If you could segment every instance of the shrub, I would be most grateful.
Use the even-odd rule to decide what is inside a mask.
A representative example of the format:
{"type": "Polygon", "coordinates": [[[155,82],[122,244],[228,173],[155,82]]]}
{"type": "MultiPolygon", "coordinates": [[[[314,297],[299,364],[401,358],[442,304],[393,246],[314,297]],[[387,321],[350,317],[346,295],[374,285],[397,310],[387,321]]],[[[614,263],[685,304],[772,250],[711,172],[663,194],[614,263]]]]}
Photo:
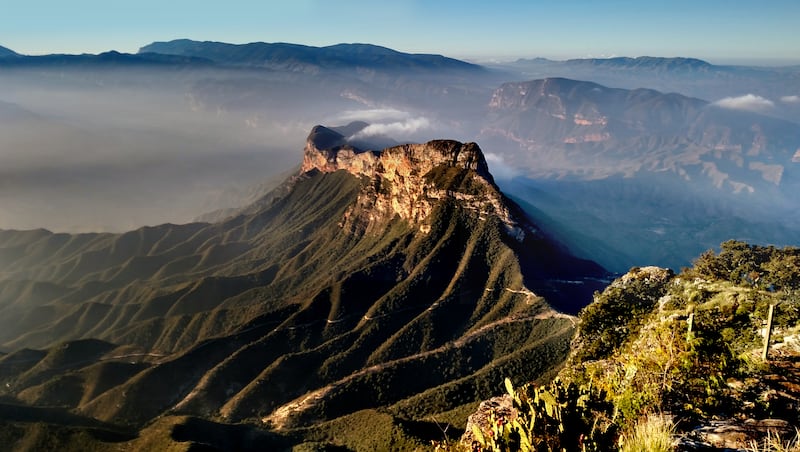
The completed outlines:
{"type": "Polygon", "coordinates": [[[577,362],[606,358],[622,345],[628,338],[636,335],[659,300],[667,291],[670,273],[666,278],[649,278],[636,276],[645,273],[634,269],[627,275],[634,275],[623,283],[614,283],[599,294],[595,294],[594,301],[581,311],[579,328],[580,348],[575,357],[577,362]]]}
{"type": "Polygon", "coordinates": [[[604,393],[590,386],[578,386],[573,383],[564,384],[557,378],[547,386],[526,385],[518,389],[514,389],[510,381],[506,378],[506,388],[513,401],[519,415],[514,419],[506,419],[502,417],[492,417],[492,430],[485,435],[477,427],[473,427],[473,433],[486,450],[515,452],[576,450],[589,451],[604,451],[613,449],[616,436],[616,426],[610,419],[614,407],[607,401],[604,393]]]}

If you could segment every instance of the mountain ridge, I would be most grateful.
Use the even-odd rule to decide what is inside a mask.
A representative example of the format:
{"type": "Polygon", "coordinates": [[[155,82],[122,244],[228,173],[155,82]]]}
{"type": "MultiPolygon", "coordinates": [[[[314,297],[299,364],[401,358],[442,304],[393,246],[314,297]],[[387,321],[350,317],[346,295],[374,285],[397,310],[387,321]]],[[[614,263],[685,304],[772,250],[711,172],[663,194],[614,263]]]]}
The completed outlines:
{"type": "Polygon", "coordinates": [[[19,54],[8,48],[1,46],[0,47],[0,58],[13,57],[20,56],[19,54]]]}
{"type": "Polygon", "coordinates": [[[499,182],[510,195],[522,201],[543,224],[555,220],[565,242],[617,272],[643,262],[678,268],[688,265],[694,255],[731,237],[756,243],[793,244],[799,227],[795,194],[800,187],[799,124],[678,94],[646,89],[612,88],[592,82],[561,78],[551,78],[504,84],[487,104],[487,125],[481,132],[481,141],[495,149],[517,148],[501,154],[501,161],[513,170],[513,177],[499,182]],[[664,247],[650,247],[654,240],[664,247]]]}
{"type": "Polygon", "coordinates": [[[157,68],[176,66],[211,67],[216,64],[208,59],[197,57],[151,53],[130,54],[112,50],[96,54],[80,54],[12,55],[0,61],[0,66],[15,68],[40,67],[73,67],[77,69],[96,66],[105,67],[153,67],[157,68]]]}
{"type": "Polygon", "coordinates": [[[595,83],[561,78],[549,78],[523,82],[506,83],[495,91],[488,105],[492,121],[482,132],[483,136],[496,136],[515,143],[532,157],[526,165],[540,174],[572,174],[590,179],[619,174],[629,177],[636,173],[668,171],[685,180],[707,180],[713,187],[733,192],[753,192],[759,188],[779,186],[785,174],[798,171],[795,167],[800,158],[800,141],[794,133],[799,127],[793,123],[677,94],[644,89],[609,88],[595,83]]]}
{"type": "Polygon", "coordinates": [[[245,44],[232,44],[220,42],[178,39],[166,42],[155,42],[142,47],[138,53],[153,53],[200,57],[210,59],[219,63],[287,68],[293,70],[307,70],[317,68],[330,69],[360,67],[382,70],[401,69],[427,71],[441,71],[454,70],[480,72],[484,70],[481,66],[435,54],[410,54],[371,44],[341,44],[319,47],[288,43],[272,43],[256,42],[245,44]]]}
{"type": "Polygon", "coordinates": [[[622,57],[600,58],[572,59],[565,60],[564,63],[570,65],[587,65],[599,67],[609,67],[629,69],[643,69],[660,72],[685,72],[705,71],[725,67],[714,65],[701,59],[684,57],[666,57],[641,56],[637,57],[622,57]]]}
{"type": "Polygon", "coordinates": [[[302,153],[313,163],[257,208],[216,223],[166,225],[118,234],[53,234],[46,231],[0,232],[0,309],[4,319],[19,319],[4,329],[3,346],[16,350],[35,343],[44,351],[0,356],[0,395],[31,406],[60,405],[66,412],[137,430],[163,415],[195,416],[220,422],[244,422],[257,431],[280,425],[277,435],[287,441],[325,421],[342,420],[362,410],[386,409],[396,419],[422,419],[425,415],[452,410],[488,396],[501,374],[536,380],[552,374],[566,355],[574,326],[570,313],[578,312],[607,273],[594,263],[576,258],[532,224],[492,183],[480,147],[448,140],[391,147],[378,152],[354,150],[330,138],[345,128],[314,128],[302,153]],[[402,212],[414,203],[427,203],[425,218],[403,217],[395,210],[376,213],[381,197],[402,212]],[[500,204],[527,233],[512,235],[491,201],[500,204]],[[294,403],[318,395],[313,404],[294,403]],[[354,156],[371,163],[359,167],[354,156]],[[422,406],[413,400],[431,400],[422,406]],[[316,148],[323,142],[334,147],[316,148]]]}

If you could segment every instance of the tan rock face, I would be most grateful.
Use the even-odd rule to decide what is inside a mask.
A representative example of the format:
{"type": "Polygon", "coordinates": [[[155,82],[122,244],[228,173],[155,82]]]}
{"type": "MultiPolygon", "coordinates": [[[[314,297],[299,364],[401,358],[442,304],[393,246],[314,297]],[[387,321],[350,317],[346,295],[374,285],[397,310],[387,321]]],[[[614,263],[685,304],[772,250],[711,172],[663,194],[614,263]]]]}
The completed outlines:
{"type": "Polygon", "coordinates": [[[660,283],[669,279],[674,275],[673,271],[667,268],[663,268],[654,266],[647,266],[645,267],[635,267],[616,281],[612,284],[620,285],[624,285],[636,280],[644,280],[650,282],[656,282],[660,283]]]}
{"type": "Polygon", "coordinates": [[[502,418],[509,422],[511,422],[519,416],[518,410],[513,406],[513,400],[511,396],[506,394],[481,402],[475,413],[471,414],[468,418],[465,432],[459,441],[466,447],[472,447],[477,439],[473,431],[477,428],[485,438],[489,436],[492,428],[491,417],[493,415],[497,418],[502,418]]]}
{"type": "Polygon", "coordinates": [[[388,221],[397,216],[415,225],[423,232],[431,230],[427,220],[436,203],[446,198],[458,199],[466,207],[477,212],[482,220],[491,215],[498,215],[514,238],[521,239],[525,234],[512,217],[490,175],[486,161],[478,145],[450,140],[436,140],[421,144],[406,144],[385,149],[381,151],[361,151],[347,144],[343,136],[336,137],[332,131],[317,126],[312,132],[306,144],[301,172],[313,171],[330,172],[344,170],[362,179],[367,179],[356,205],[347,211],[342,223],[345,228],[354,231],[366,232],[388,221]],[[434,173],[445,173],[449,167],[458,170],[468,170],[469,185],[471,189],[466,192],[435,180],[434,173]],[[320,148],[322,144],[330,147],[320,148]]]}

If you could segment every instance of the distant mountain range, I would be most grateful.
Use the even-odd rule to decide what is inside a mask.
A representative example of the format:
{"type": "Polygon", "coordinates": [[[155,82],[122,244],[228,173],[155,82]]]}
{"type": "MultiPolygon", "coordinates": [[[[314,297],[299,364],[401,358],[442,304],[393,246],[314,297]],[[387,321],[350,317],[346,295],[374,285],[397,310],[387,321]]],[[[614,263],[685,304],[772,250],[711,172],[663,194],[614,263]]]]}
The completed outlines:
{"type": "Polygon", "coordinates": [[[18,56],[18,54],[10,49],[6,48],[7,47],[0,46],[0,58],[18,56]]]}
{"type": "Polygon", "coordinates": [[[723,70],[724,66],[716,66],[706,61],[694,58],[641,56],[641,57],[622,57],[571,59],[560,61],[543,58],[520,59],[511,64],[518,67],[535,67],[539,65],[559,65],[575,67],[581,67],[604,68],[610,70],[630,70],[680,74],[715,71],[723,70]]]}
{"type": "Polygon", "coordinates": [[[569,59],[564,62],[568,65],[583,65],[613,67],[624,69],[645,69],[655,71],[671,72],[706,71],[713,69],[714,65],[703,60],[692,58],[675,57],[669,58],[659,57],[643,56],[634,58],[628,57],[597,58],[579,59],[569,59]]]}
{"type": "Polygon", "coordinates": [[[166,42],[156,42],[142,47],[138,53],[152,53],[187,56],[205,58],[221,64],[267,67],[295,70],[332,69],[351,69],[363,68],[384,71],[398,70],[409,71],[484,71],[481,66],[439,55],[403,53],[387,48],[369,44],[340,44],[323,47],[316,47],[286,43],[266,43],[260,42],[240,45],[217,42],[203,42],[183,39],[166,42]]]}
{"type": "Polygon", "coordinates": [[[134,66],[164,66],[179,65],[183,66],[190,65],[194,67],[206,67],[214,64],[209,60],[195,57],[157,54],[128,54],[115,51],[110,51],[98,54],[85,54],[77,55],[55,54],[30,56],[24,55],[6,55],[6,57],[13,56],[15,58],[5,58],[0,61],[0,67],[20,68],[49,66],[76,69],[83,69],[95,67],[115,67],[124,68],[134,66]]]}
{"type": "Polygon", "coordinates": [[[340,44],[323,47],[317,47],[286,43],[262,43],[238,44],[180,39],[167,42],[155,42],[141,48],[137,54],[129,54],[112,51],[95,54],[68,55],[56,54],[29,56],[20,55],[9,49],[0,46],[0,58],[20,57],[0,62],[0,66],[16,65],[91,64],[190,64],[203,66],[212,63],[221,66],[255,67],[289,71],[348,70],[357,69],[387,72],[393,71],[416,72],[462,72],[480,74],[486,71],[482,66],[455,59],[433,54],[409,54],[370,44],[340,44]]]}
{"type": "Polygon", "coordinates": [[[640,57],[636,58],[619,57],[603,59],[594,58],[556,61],[541,58],[520,60],[504,65],[492,66],[499,69],[515,71],[520,80],[526,80],[558,77],[571,79],[592,81],[606,86],[629,89],[648,88],[668,93],[673,92],[710,101],[714,101],[728,97],[737,97],[749,94],[762,97],[774,103],[771,107],[761,112],[768,115],[800,122],[800,108],[798,104],[786,103],[780,99],[800,93],[800,70],[797,66],[781,67],[719,65],[691,58],[640,57]]]}
{"type": "Polygon", "coordinates": [[[490,121],[481,133],[483,137],[500,136],[526,150],[518,158],[531,174],[542,176],[569,175],[589,179],[596,179],[618,174],[631,177],[639,173],[668,172],[691,183],[707,181],[711,186],[731,192],[753,192],[760,187],[778,187],[787,182],[794,183],[800,171],[800,136],[797,124],[673,93],[665,94],[654,90],[609,88],[595,83],[558,78],[550,78],[526,82],[506,83],[495,91],[488,105],[490,121]]]}
{"type": "Polygon", "coordinates": [[[608,267],[621,272],[641,261],[677,268],[688,264],[690,257],[733,237],[758,243],[793,244],[800,233],[800,220],[795,193],[800,189],[800,125],[736,108],[738,104],[717,104],[677,94],[645,89],[628,90],[561,78],[502,84],[487,105],[488,120],[479,140],[490,149],[504,149],[504,165],[515,169],[516,178],[500,183],[542,223],[561,231],[572,249],[592,257],[608,267]]]}

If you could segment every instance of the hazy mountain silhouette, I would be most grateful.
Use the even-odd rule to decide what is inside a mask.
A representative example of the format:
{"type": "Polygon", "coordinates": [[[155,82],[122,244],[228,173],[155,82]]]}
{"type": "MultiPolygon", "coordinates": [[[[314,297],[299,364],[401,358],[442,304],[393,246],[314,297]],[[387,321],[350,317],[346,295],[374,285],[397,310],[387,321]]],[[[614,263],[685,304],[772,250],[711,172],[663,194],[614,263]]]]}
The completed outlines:
{"type": "Polygon", "coordinates": [[[797,124],[760,115],[750,111],[736,109],[673,93],[666,94],[648,89],[627,90],[607,87],[590,82],[554,78],[517,83],[507,83],[496,90],[489,104],[491,123],[483,130],[483,135],[504,137],[527,151],[520,160],[528,159],[530,171],[542,174],[572,174],[585,178],[596,179],[615,174],[630,176],[644,172],[669,172],[688,181],[709,183],[712,187],[733,192],[752,192],[759,188],[779,186],[784,183],[784,175],[794,174],[800,157],[800,137],[797,124]]]}
{"type": "Polygon", "coordinates": [[[643,261],[676,268],[688,264],[695,255],[731,237],[758,243],[791,244],[800,229],[795,192],[800,188],[800,125],[743,109],[751,99],[743,99],[738,103],[713,103],[677,94],[644,89],[629,90],[608,87],[589,82],[556,78],[503,84],[489,103],[489,120],[481,139],[494,149],[518,148],[503,154],[504,163],[517,169],[518,180],[503,183],[505,188],[519,200],[532,202],[537,207],[528,211],[542,221],[561,231],[571,247],[620,272],[643,261]],[[664,246],[650,246],[655,240],[664,246]]]}
{"type": "Polygon", "coordinates": [[[0,46],[0,58],[11,57],[19,56],[16,52],[12,51],[12,50],[2,46],[0,46]]]}
{"type": "Polygon", "coordinates": [[[258,42],[246,44],[232,44],[207,41],[203,42],[183,39],[166,42],[155,42],[141,48],[139,53],[153,53],[188,56],[206,58],[222,64],[257,66],[298,70],[308,70],[313,68],[334,69],[343,69],[365,68],[384,71],[484,71],[481,66],[438,55],[403,53],[387,48],[370,44],[340,44],[323,47],[316,47],[286,43],[268,43],[258,42]]]}
{"type": "Polygon", "coordinates": [[[629,57],[597,58],[556,61],[540,58],[519,60],[515,62],[494,67],[516,72],[518,81],[559,77],[577,80],[589,80],[610,87],[630,89],[649,88],[666,93],[674,92],[712,102],[729,97],[738,97],[747,95],[758,96],[775,103],[772,107],[761,113],[796,122],[800,121],[800,111],[795,104],[787,104],[780,99],[792,95],[800,90],[800,80],[796,77],[797,67],[744,66],[712,64],[705,61],[691,58],[629,57]]]}
{"type": "Polygon", "coordinates": [[[575,66],[585,65],[597,67],[602,67],[627,70],[643,70],[657,72],[661,72],[683,74],[695,72],[704,72],[720,70],[720,67],[711,64],[706,61],[694,58],[673,57],[669,58],[661,57],[642,56],[634,58],[628,57],[597,58],[579,59],[569,59],[564,62],[566,65],[575,66]]]}
{"type": "Polygon", "coordinates": [[[196,57],[158,54],[153,53],[133,54],[122,53],[115,51],[110,51],[99,54],[82,54],[78,55],[66,54],[52,54],[31,56],[27,55],[6,55],[17,57],[0,60],[0,67],[18,68],[47,66],[62,67],[73,69],[86,69],[96,67],[152,67],[181,65],[200,68],[214,65],[210,60],[196,57]]]}

